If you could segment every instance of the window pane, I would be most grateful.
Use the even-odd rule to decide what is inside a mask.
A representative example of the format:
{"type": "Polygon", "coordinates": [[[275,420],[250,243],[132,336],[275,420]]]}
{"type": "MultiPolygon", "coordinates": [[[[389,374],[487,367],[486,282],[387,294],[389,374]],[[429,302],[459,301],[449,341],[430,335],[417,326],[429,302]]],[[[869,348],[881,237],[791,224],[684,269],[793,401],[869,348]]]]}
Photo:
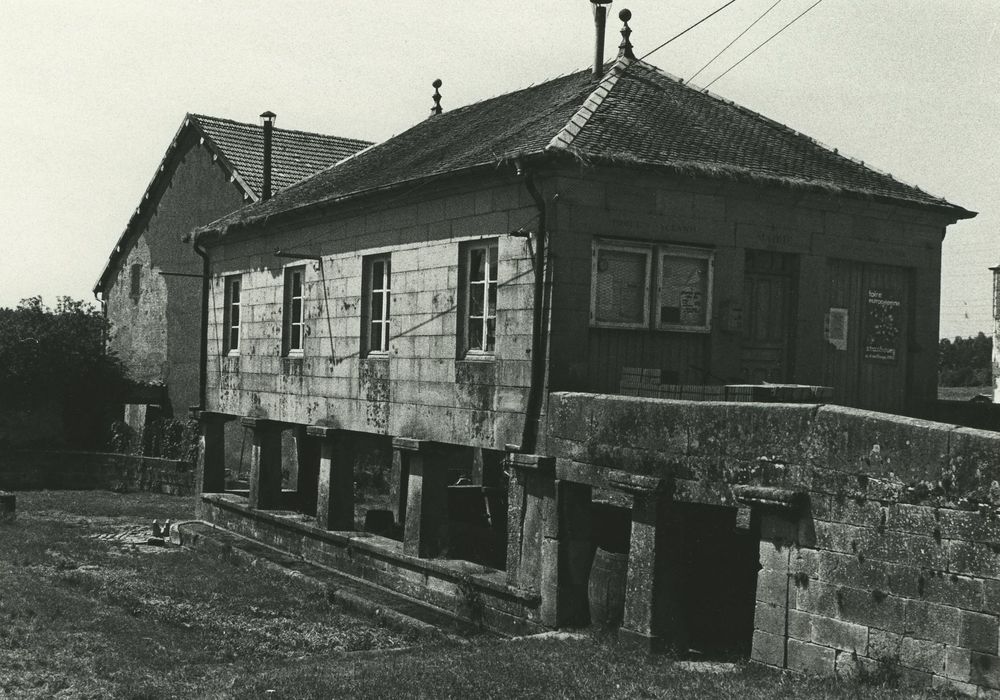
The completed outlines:
{"type": "Polygon", "coordinates": [[[484,307],[483,303],[484,299],[484,288],[483,284],[479,283],[470,285],[469,314],[471,316],[482,316],[484,307]]]}
{"type": "Polygon", "coordinates": [[[240,323],[240,305],[235,305],[231,307],[230,318],[230,325],[234,326],[238,326],[240,323]]]}
{"type": "Polygon", "coordinates": [[[291,349],[301,349],[301,325],[293,325],[291,329],[291,341],[290,345],[291,349]]]}
{"type": "Polygon", "coordinates": [[[483,281],[485,274],[485,256],[486,250],[481,248],[470,250],[470,281],[483,281]]]}
{"type": "Polygon", "coordinates": [[[388,322],[390,318],[391,294],[387,291],[383,293],[384,295],[385,321],[388,322]]]}
{"type": "Polygon", "coordinates": [[[373,292],[371,298],[371,313],[373,321],[379,321],[383,320],[383,292],[373,292]]]}
{"type": "Polygon", "coordinates": [[[374,351],[381,351],[385,349],[382,345],[382,327],[380,323],[373,323],[371,327],[370,342],[370,349],[374,351]]]}
{"type": "Polygon", "coordinates": [[[660,319],[661,323],[670,323],[687,326],[704,326],[707,321],[708,279],[708,259],[666,255],[662,255],[661,262],[660,319]]]}
{"type": "Polygon", "coordinates": [[[237,279],[232,281],[231,292],[231,302],[239,304],[240,300],[240,295],[241,287],[240,280],[237,279]]]}
{"type": "Polygon", "coordinates": [[[291,311],[291,317],[292,323],[299,323],[302,319],[302,298],[295,298],[292,300],[291,311]]]}
{"type": "Polygon", "coordinates": [[[374,261],[372,264],[372,290],[378,290],[383,289],[384,273],[384,263],[381,261],[374,261]]]}
{"type": "Polygon", "coordinates": [[[486,321],[487,334],[486,345],[486,350],[491,351],[495,350],[495,329],[496,321],[494,317],[486,321]]]}
{"type": "Polygon", "coordinates": [[[494,281],[498,279],[498,274],[497,247],[494,246],[489,249],[490,265],[490,274],[489,279],[494,281]]]}
{"type": "Polygon", "coordinates": [[[646,284],[646,255],[641,252],[598,249],[596,280],[595,319],[600,322],[623,323],[645,323],[643,313],[645,304],[646,284]]]}
{"type": "Polygon", "coordinates": [[[237,350],[239,343],[239,329],[235,327],[230,329],[229,344],[229,350],[237,350]]]}
{"type": "Polygon", "coordinates": [[[292,297],[302,297],[302,273],[298,271],[292,273],[292,297]]]}
{"type": "Polygon", "coordinates": [[[497,288],[497,286],[494,282],[489,285],[488,306],[487,314],[492,317],[496,317],[497,288]]]}
{"type": "Polygon", "coordinates": [[[468,349],[473,350],[482,350],[483,323],[482,319],[470,319],[469,322],[468,345],[468,349]]]}

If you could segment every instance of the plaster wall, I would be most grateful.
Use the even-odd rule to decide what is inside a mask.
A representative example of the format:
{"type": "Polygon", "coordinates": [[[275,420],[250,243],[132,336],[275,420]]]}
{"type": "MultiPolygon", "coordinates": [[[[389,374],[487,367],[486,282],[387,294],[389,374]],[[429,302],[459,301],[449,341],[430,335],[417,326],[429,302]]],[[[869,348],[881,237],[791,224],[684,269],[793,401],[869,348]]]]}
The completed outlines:
{"type": "Polygon", "coordinates": [[[201,279],[197,277],[159,274],[167,272],[201,276],[202,261],[182,238],[195,227],[209,222],[241,206],[245,201],[236,186],[206,148],[188,135],[175,146],[179,152],[161,179],[163,183],[139,208],[146,213],[132,224],[136,231],[104,291],[111,328],[108,345],[124,362],[132,378],[141,382],[165,382],[173,415],[184,415],[187,407],[198,404],[201,300],[201,279]],[[131,278],[133,265],[140,266],[140,287],[138,295],[132,295],[131,278]]]}

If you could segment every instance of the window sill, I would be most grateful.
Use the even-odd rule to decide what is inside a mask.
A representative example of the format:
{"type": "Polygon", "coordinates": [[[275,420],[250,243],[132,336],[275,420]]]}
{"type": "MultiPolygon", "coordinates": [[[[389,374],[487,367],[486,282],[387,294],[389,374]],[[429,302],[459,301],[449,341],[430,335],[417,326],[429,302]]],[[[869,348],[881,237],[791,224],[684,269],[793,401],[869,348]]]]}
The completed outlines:
{"type": "Polygon", "coordinates": [[[496,361],[496,357],[495,352],[474,352],[470,351],[463,357],[456,360],[458,362],[492,362],[496,361]]]}

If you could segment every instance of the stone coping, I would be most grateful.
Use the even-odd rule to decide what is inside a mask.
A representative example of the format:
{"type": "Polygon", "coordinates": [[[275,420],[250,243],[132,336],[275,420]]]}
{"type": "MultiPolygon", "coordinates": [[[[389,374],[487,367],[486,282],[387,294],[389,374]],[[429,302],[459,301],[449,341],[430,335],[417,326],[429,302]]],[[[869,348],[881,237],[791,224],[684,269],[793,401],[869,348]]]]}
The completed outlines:
{"type": "Polygon", "coordinates": [[[314,518],[294,511],[273,510],[263,511],[249,508],[247,497],[230,493],[216,494],[202,494],[201,499],[218,507],[233,511],[249,518],[267,522],[279,527],[344,547],[348,547],[419,570],[431,572],[440,577],[456,582],[469,579],[478,587],[500,596],[532,607],[540,602],[540,596],[536,593],[512,587],[506,584],[506,572],[463,560],[451,559],[424,559],[402,553],[402,542],[370,533],[354,531],[330,531],[321,529],[314,524],[314,518]]]}

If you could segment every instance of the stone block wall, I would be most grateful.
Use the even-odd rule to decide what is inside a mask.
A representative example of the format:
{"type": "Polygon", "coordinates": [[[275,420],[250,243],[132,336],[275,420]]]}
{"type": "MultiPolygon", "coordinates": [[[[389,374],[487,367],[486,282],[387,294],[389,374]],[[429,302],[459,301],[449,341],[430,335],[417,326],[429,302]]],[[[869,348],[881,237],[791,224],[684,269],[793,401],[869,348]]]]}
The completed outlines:
{"type": "Polygon", "coordinates": [[[229,415],[262,417],[287,423],[328,425],[343,429],[502,449],[506,442],[519,442],[530,372],[534,270],[529,241],[506,235],[537,211],[519,183],[475,191],[426,192],[418,203],[396,200],[290,231],[269,231],[266,246],[259,239],[227,240],[210,250],[213,278],[210,310],[208,403],[211,410],[229,415]],[[457,346],[461,243],[492,238],[498,244],[497,336],[495,353],[467,359],[457,346]],[[387,355],[362,354],[363,263],[368,255],[390,255],[391,272],[391,336],[387,355]],[[282,356],[284,267],[304,265],[304,346],[301,356],[282,356]],[[242,276],[240,352],[227,354],[223,342],[226,276],[242,276]],[[270,255],[273,248],[304,254],[302,260],[270,255]]]}
{"type": "Polygon", "coordinates": [[[182,496],[192,495],[194,491],[194,470],[189,462],[131,455],[72,451],[13,450],[0,454],[0,488],[13,491],[32,490],[87,490],[98,489],[147,491],[182,496]]]}
{"type": "Polygon", "coordinates": [[[930,686],[949,686],[974,695],[978,689],[1000,690],[1000,434],[834,406],[739,404],[670,401],[566,393],[551,395],[548,454],[557,457],[557,472],[599,485],[613,469],[665,479],[675,500],[746,507],[740,500],[740,485],[769,487],[802,494],[804,506],[797,510],[778,503],[755,505],[760,537],[753,658],[764,663],[806,672],[838,674],[887,673],[930,686]]]}

